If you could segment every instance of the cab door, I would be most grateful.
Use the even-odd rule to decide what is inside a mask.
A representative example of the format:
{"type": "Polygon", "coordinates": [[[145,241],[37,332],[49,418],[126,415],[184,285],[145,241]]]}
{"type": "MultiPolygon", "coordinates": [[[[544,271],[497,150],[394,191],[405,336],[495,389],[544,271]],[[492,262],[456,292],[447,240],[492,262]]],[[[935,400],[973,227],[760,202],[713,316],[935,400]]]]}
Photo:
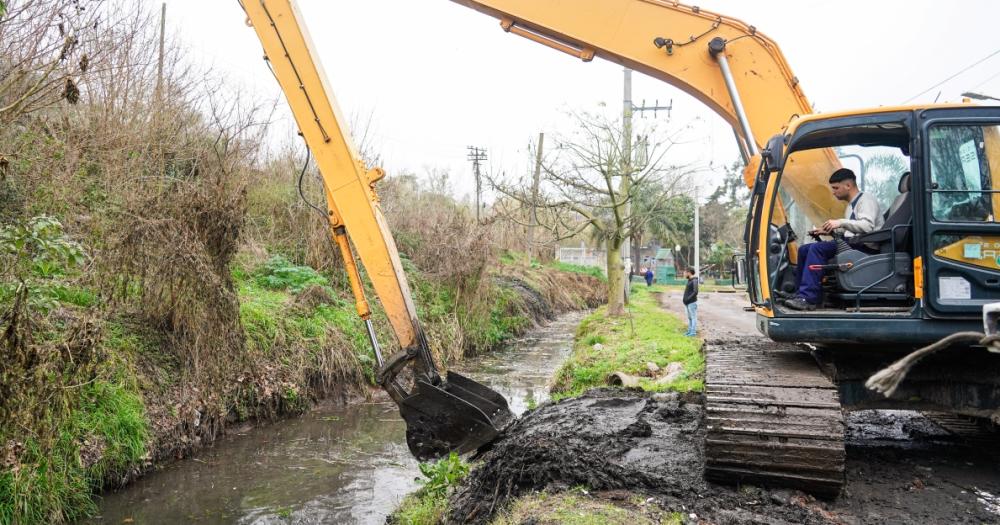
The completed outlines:
{"type": "Polygon", "coordinates": [[[979,317],[983,304],[1000,301],[1000,108],[965,107],[959,108],[925,110],[919,113],[918,123],[921,148],[919,167],[921,176],[913,178],[914,189],[921,193],[920,205],[915,211],[914,228],[924,270],[924,308],[930,317],[979,317]]]}

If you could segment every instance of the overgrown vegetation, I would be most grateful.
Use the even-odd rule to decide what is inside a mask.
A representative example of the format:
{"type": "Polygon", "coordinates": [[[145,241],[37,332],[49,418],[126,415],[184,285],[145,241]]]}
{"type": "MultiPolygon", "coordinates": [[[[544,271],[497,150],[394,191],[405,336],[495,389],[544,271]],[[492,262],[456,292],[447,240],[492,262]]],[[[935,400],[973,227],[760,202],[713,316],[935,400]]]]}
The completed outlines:
{"type": "Polygon", "coordinates": [[[670,363],[679,362],[684,370],[671,382],[657,382],[653,377],[642,377],[639,385],[646,390],[699,391],[703,389],[704,361],[699,340],[682,335],[685,328],[681,321],[661,308],[655,293],[656,288],[634,287],[628,315],[620,318],[606,316],[602,307],[582,321],[578,328],[571,356],[557,372],[552,390],[554,399],[576,396],[593,387],[604,386],[609,375],[618,372],[639,376],[649,376],[647,363],[651,362],[665,370],[670,363]]]}

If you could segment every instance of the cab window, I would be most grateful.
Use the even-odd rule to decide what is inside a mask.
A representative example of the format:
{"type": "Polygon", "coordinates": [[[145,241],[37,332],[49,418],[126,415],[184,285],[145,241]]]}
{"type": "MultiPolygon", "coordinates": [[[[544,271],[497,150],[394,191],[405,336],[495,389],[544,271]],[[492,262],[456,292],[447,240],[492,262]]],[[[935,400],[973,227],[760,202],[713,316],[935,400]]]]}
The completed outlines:
{"type": "Polygon", "coordinates": [[[1000,186],[994,177],[1000,176],[1000,136],[997,126],[962,125],[940,125],[929,128],[930,187],[933,218],[940,221],[963,222],[994,222],[997,215],[992,192],[993,188],[1000,186]]]}

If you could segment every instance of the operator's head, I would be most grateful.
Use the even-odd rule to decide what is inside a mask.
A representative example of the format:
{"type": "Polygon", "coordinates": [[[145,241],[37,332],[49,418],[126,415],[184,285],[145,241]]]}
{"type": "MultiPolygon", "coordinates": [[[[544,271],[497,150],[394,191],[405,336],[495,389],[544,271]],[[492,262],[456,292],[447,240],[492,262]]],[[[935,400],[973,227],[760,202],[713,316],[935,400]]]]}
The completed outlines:
{"type": "Polygon", "coordinates": [[[857,187],[856,176],[852,170],[845,168],[841,168],[832,173],[829,179],[829,182],[832,193],[838,200],[849,201],[853,195],[857,193],[857,187]]]}

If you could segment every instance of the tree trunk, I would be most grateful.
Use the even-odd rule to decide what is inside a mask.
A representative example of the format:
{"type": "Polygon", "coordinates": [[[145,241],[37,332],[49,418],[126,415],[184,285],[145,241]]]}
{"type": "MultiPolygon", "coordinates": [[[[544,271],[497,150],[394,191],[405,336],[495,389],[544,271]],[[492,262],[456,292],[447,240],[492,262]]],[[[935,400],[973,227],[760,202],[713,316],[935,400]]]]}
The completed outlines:
{"type": "Polygon", "coordinates": [[[624,268],[621,257],[621,247],[622,241],[607,240],[605,244],[607,254],[606,258],[608,282],[608,315],[614,317],[624,316],[624,268]]]}

